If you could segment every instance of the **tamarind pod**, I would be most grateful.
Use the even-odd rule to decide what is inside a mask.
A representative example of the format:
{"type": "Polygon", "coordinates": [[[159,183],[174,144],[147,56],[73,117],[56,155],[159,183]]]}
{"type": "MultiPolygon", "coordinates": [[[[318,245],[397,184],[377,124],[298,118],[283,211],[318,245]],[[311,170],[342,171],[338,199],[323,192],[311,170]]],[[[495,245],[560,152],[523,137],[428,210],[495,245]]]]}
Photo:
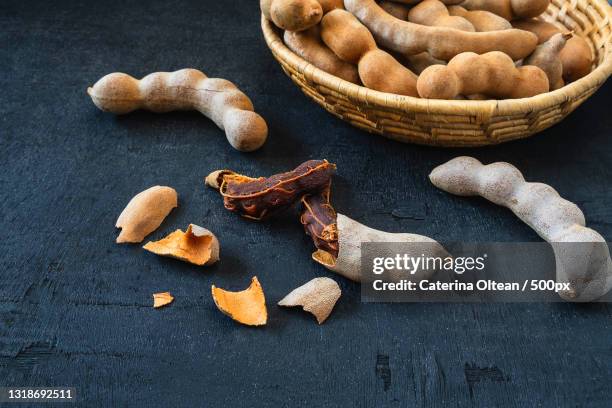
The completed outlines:
{"type": "MultiPolygon", "coordinates": [[[[411,5],[414,5],[422,2],[425,0],[389,0],[396,3],[411,5]]],[[[446,5],[452,5],[459,4],[465,0],[442,0],[440,1],[446,5]]]]}
{"type": "Polygon", "coordinates": [[[591,72],[594,58],[590,47],[584,38],[574,35],[566,43],[559,55],[563,68],[563,79],[567,82],[573,82],[587,75],[591,72]]]}
{"type": "Polygon", "coordinates": [[[564,84],[562,76],[563,72],[563,67],[560,58],[560,53],[565,45],[567,40],[572,37],[571,33],[564,34],[558,33],[553,36],[547,41],[537,47],[535,51],[530,56],[524,60],[524,65],[532,65],[541,68],[546,74],[548,78],[551,90],[557,89],[563,86],[564,84]]]}
{"type": "Polygon", "coordinates": [[[307,29],[319,23],[323,15],[323,10],[320,3],[316,0],[260,0],[260,8],[265,17],[272,22],[278,27],[285,30],[295,31],[299,31],[307,29]]]}
{"type": "Polygon", "coordinates": [[[505,19],[491,12],[480,10],[469,11],[459,5],[448,6],[448,11],[451,16],[459,16],[469,21],[478,32],[493,31],[512,29],[512,24],[505,19]]]}
{"type": "Polygon", "coordinates": [[[246,218],[257,220],[261,220],[289,207],[306,194],[318,193],[329,185],[331,177],[335,171],[336,166],[326,160],[310,160],[303,163],[291,171],[274,175],[267,178],[252,178],[234,173],[226,170],[213,172],[206,179],[207,184],[212,187],[219,184],[219,191],[224,200],[224,207],[230,211],[235,212],[246,218]]]}
{"type": "Polygon", "coordinates": [[[511,22],[512,26],[516,28],[534,33],[538,38],[538,45],[546,41],[551,37],[556,34],[562,32],[558,27],[551,23],[534,18],[525,19],[515,20],[511,22]]]}
{"type": "MultiPolygon", "coordinates": [[[[586,40],[578,35],[575,34],[567,40],[565,45],[559,55],[563,68],[563,79],[567,82],[573,82],[589,74],[591,71],[594,58],[592,50],[586,40]]],[[[548,22],[535,19],[526,19],[511,22],[515,27],[532,32],[538,36],[538,40],[540,44],[548,40],[554,35],[558,33],[567,34],[568,30],[562,30],[553,24],[548,22]]]]}
{"type": "Polygon", "coordinates": [[[586,227],[583,212],[573,203],[564,199],[550,186],[545,184],[526,182],[520,171],[509,163],[501,162],[485,165],[476,159],[464,156],[456,158],[435,168],[428,177],[435,186],[449,193],[461,196],[480,196],[494,203],[508,208],[520,219],[532,228],[542,238],[552,244],[557,266],[557,282],[570,283],[570,290],[558,293],[563,299],[571,301],[592,301],[606,294],[612,287],[612,263],[608,248],[603,237],[595,231],[586,227]],[[553,245],[556,243],[593,243],[593,246],[578,245],[574,251],[568,249],[567,245],[553,245]]]}
{"type": "Polygon", "coordinates": [[[359,75],[356,66],[341,60],[322,42],[318,28],[317,26],[310,29],[298,32],[284,31],[284,42],[292,51],[310,63],[326,72],[356,84],[360,83],[359,75]]]}
{"type": "Polygon", "coordinates": [[[378,48],[372,35],[364,25],[354,16],[345,10],[333,10],[325,15],[321,22],[321,36],[325,44],[341,59],[350,63],[357,64],[358,72],[362,83],[367,87],[378,91],[413,96],[418,96],[416,89],[416,75],[400,63],[390,54],[378,48]]]}
{"type": "Polygon", "coordinates": [[[419,75],[428,67],[434,65],[446,65],[446,61],[439,60],[431,57],[430,53],[424,52],[419,54],[411,55],[402,55],[401,57],[403,60],[413,72],[419,75]]]}
{"type": "Polygon", "coordinates": [[[125,114],[140,109],[161,113],[178,110],[197,110],[215,123],[220,129],[224,130],[229,143],[239,151],[252,151],[261,147],[267,138],[268,128],[263,118],[255,112],[251,100],[230,81],[217,78],[209,78],[197,69],[183,69],[175,72],[159,72],[150,74],[139,80],[123,73],[112,73],[103,77],[87,90],[95,105],[101,110],[118,114],[125,114]]]}
{"type": "Polygon", "coordinates": [[[389,14],[401,20],[408,20],[408,16],[410,10],[405,4],[393,1],[388,0],[384,0],[379,2],[380,7],[389,14]]]}
{"type": "Polygon", "coordinates": [[[464,31],[468,31],[472,32],[476,31],[473,25],[466,19],[460,16],[451,16],[446,6],[440,0],[424,0],[409,10],[408,20],[413,23],[431,26],[445,27],[452,28],[464,31]]]}
{"type": "Polygon", "coordinates": [[[338,257],[338,235],[336,219],[337,215],[330,202],[330,194],[331,182],[323,191],[318,194],[311,194],[303,196],[301,200],[302,206],[300,221],[303,225],[307,235],[311,236],[316,248],[323,250],[335,257],[338,257]]]}
{"type": "Polygon", "coordinates": [[[377,5],[374,0],[345,0],[345,8],[357,17],[371,32],[379,45],[403,54],[417,54],[423,52],[429,52],[432,57],[448,61],[456,55],[465,52],[474,52],[478,54],[482,54],[492,51],[500,51],[505,53],[515,60],[528,56],[535,48],[537,44],[537,37],[530,32],[514,29],[486,32],[468,32],[442,27],[424,26],[400,20],[390,15],[377,5]]]}
{"type": "Polygon", "coordinates": [[[525,18],[536,17],[544,13],[550,4],[550,0],[466,0],[460,4],[461,6],[469,10],[482,10],[491,12],[500,16],[509,21],[516,19],[525,18]]]}
{"type": "Polygon", "coordinates": [[[344,4],[343,0],[318,0],[322,8],[323,12],[323,14],[325,14],[335,9],[344,9],[344,4]]]}
{"type": "Polygon", "coordinates": [[[452,99],[460,95],[467,95],[482,94],[499,99],[506,98],[524,98],[547,92],[549,88],[548,79],[544,71],[534,66],[522,66],[517,68],[512,60],[505,54],[501,52],[491,52],[481,55],[468,52],[458,55],[449,61],[448,66],[434,65],[427,68],[420,74],[417,83],[417,89],[421,97],[435,99],[452,99]]]}
{"type": "MultiPolygon", "coordinates": [[[[450,256],[441,245],[431,238],[421,235],[405,233],[388,233],[371,228],[357,222],[342,214],[337,214],[337,225],[339,249],[337,257],[323,249],[319,249],[312,254],[313,259],[330,270],[356,282],[361,282],[361,247],[364,242],[385,243],[396,243],[415,244],[411,254],[408,247],[406,252],[408,256],[421,257],[445,257],[450,256]]],[[[436,271],[424,270],[418,270],[415,275],[420,279],[427,278],[436,271]]],[[[390,277],[394,280],[400,277],[390,277]]]]}

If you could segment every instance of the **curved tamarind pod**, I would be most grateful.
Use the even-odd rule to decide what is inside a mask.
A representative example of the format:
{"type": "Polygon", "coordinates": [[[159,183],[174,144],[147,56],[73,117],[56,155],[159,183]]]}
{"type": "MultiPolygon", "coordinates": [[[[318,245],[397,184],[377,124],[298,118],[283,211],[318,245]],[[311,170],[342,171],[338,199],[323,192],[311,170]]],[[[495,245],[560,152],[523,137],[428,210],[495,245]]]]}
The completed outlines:
{"type": "Polygon", "coordinates": [[[524,65],[532,65],[541,68],[546,74],[548,78],[550,86],[550,90],[558,89],[564,86],[564,82],[562,77],[563,71],[563,66],[560,57],[560,53],[566,43],[566,41],[572,37],[572,33],[564,34],[558,33],[553,36],[547,41],[537,47],[535,51],[530,56],[524,60],[524,65]]]}
{"type": "Polygon", "coordinates": [[[416,89],[416,75],[400,63],[390,54],[378,48],[374,39],[368,29],[363,25],[350,13],[344,10],[333,10],[325,15],[321,22],[321,36],[325,44],[341,59],[350,63],[357,64],[358,72],[362,83],[367,87],[378,91],[413,96],[418,96],[416,89]]]}
{"type": "Polygon", "coordinates": [[[424,0],[409,10],[408,20],[411,22],[428,26],[433,26],[453,28],[458,30],[474,32],[476,30],[470,21],[460,16],[451,16],[446,6],[440,0],[424,0]]]}
{"type": "Polygon", "coordinates": [[[254,151],[265,143],[268,131],[267,125],[263,118],[255,112],[251,100],[230,81],[217,78],[209,78],[197,69],[183,69],[175,72],[159,72],[150,74],[139,80],[123,73],[112,73],[103,77],[87,90],[95,105],[102,110],[118,114],[125,114],[140,109],[144,109],[160,113],[178,110],[197,110],[210,119],[220,128],[225,131],[229,143],[239,151],[254,151]]]}
{"type": "MultiPolygon", "coordinates": [[[[319,249],[312,254],[313,259],[328,269],[356,282],[361,282],[361,247],[364,242],[387,243],[427,244],[429,245],[414,245],[412,252],[407,251],[408,256],[443,257],[448,257],[449,253],[437,241],[425,236],[406,233],[389,233],[373,229],[357,222],[342,214],[337,214],[337,220],[338,242],[339,248],[337,257],[323,249],[319,249]]],[[[428,277],[436,271],[420,270],[416,272],[419,279],[423,279],[428,277]]],[[[396,280],[399,277],[391,277],[396,280]]]]}
{"type": "Polygon", "coordinates": [[[576,205],[562,198],[551,186],[540,183],[530,183],[525,181],[520,171],[509,163],[501,162],[485,165],[476,159],[469,157],[458,157],[432,170],[429,178],[435,186],[449,193],[462,196],[471,196],[478,195],[496,204],[507,207],[541,237],[552,245],[557,265],[557,282],[570,283],[570,290],[558,293],[563,299],[571,301],[592,301],[606,294],[612,286],[612,261],[604,239],[598,232],[586,227],[583,213],[576,205]],[[569,250],[567,246],[555,245],[553,243],[594,243],[589,248],[585,244],[577,245],[575,251],[569,250]]]}
{"type": "Polygon", "coordinates": [[[272,22],[278,27],[285,30],[295,31],[299,31],[307,29],[319,23],[323,15],[323,10],[320,3],[316,0],[260,0],[260,8],[265,17],[272,22]]]}
{"type": "Polygon", "coordinates": [[[501,52],[492,52],[481,55],[470,53],[462,53],[450,60],[447,66],[439,65],[430,66],[423,71],[417,80],[417,88],[420,96],[424,98],[437,99],[452,99],[460,95],[484,94],[498,99],[507,98],[524,98],[547,92],[549,88],[548,79],[544,71],[534,66],[522,66],[517,68],[509,57],[501,52]]]}
{"type": "Polygon", "coordinates": [[[224,200],[224,207],[230,211],[235,212],[246,218],[257,220],[261,220],[292,205],[304,195],[318,193],[329,185],[331,177],[335,171],[336,166],[326,160],[310,160],[303,163],[291,171],[267,177],[253,178],[237,174],[228,170],[216,171],[207,176],[205,181],[208,186],[218,189],[224,200]]]}
{"type": "Polygon", "coordinates": [[[537,37],[529,32],[515,29],[487,32],[468,32],[442,27],[423,26],[413,23],[402,21],[390,15],[377,5],[374,0],[345,0],[345,8],[353,14],[371,31],[379,45],[403,54],[417,54],[423,52],[429,52],[432,57],[448,61],[455,56],[463,52],[474,52],[478,54],[482,54],[492,51],[500,51],[505,53],[515,60],[528,56],[535,48],[537,44],[537,37]]]}
{"type": "Polygon", "coordinates": [[[536,17],[542,14],[548,7],[550,3],[550,0],[466,0],[461,3],[461,6],[469,10],[482,10],[491,12],[500,16],[509,21],[524,18],[536,17]]]}
{"type": "Polygon", "coordinates": [[[493,31],[512,29],[512,24],[505,19],[491,12],[480,10],[469,11],[459,5],[448,6],[448,11],[451,16],[459,16],[469,21],[478,32],[493,31]]]}
{"type": "MultiPolygon", "coordinates": [[[[559,55],[563,68],[563,78],[567,83],[575,81],[585,76],[591,72],[594,57],[591,48],[585,39],[577,35],[573,35],[566,43],[559,55]]],[[[558,33],[566,34],[568,31],[559,29],[554,24],[535,19],[527,19],[514,21],[512,23],[515,27],[532,32],[538,36],[538,40],[540,44],[546,42],[554,35],[558,33]]]]}
{"type": "Polygon", "coordinates": [[[303,58],[310,63],[326,72],[356,84],[360,83],[359,75],[356,66],[341,60],[322,42],[318,27],[312,27],[310,29],[298,32],[284,31],[284,43],[295,53],[303,58]]]}

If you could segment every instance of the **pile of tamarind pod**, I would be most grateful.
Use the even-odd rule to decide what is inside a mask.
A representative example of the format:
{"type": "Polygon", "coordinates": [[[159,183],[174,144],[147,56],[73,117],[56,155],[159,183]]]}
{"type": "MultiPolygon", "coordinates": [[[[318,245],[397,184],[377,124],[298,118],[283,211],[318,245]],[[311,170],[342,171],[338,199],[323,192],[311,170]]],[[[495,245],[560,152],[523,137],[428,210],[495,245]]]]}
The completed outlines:
{"type": "Polygon", "coordinates": [[[541,18],[551,0],[259,0],[263,15],[284,32],[283,41],[289,49],[319,69],[350,82],[378,91],[431,99],[503,99],[526,98],[558,89],[591,73],[594,57],[588,42],[576,33],[561,29],[541,18]]]}

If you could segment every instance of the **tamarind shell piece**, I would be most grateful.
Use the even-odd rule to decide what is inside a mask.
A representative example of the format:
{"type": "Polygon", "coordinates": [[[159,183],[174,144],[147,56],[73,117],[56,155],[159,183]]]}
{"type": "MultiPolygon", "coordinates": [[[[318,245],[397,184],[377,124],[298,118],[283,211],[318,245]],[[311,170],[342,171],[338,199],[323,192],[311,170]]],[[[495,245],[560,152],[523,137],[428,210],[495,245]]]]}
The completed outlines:
{"type": "MultiPolygon", "coordinates": [[[[418,256],[444,257],[450,256],[444,248],[437,241],[425,236],[406,233],[389,233],[371,228],[357,222],[342,214],[337,214],[338,241],[339,247],[337,258],[326,251],[320,249],[312,254],[313,259],[330,270],[356,282],[361,282],[361,251],[362,243],[367,242],[379,243],[434,244],[425,246],[416,244],[412,253],[406,252],[409,256],[420,257],[418,256]]],[[[427,278],[436,271],[429,270],[425,271],[416,271],[416,276],[421,279],[427,278]]]]}
{"type": "Polygon", "coordinates": [[[218,309],[225,314],[234,320],[245,325],[258,326],[267,324],[267,311],[263,289],[256,276],[254,276],[249,287],[245,290],[237,292],[227,291],[212,285],[211,290],[213,299],[218,309]]]}
{"type": "Polygon", "coordinates": [[[163,292],[161,293],[157,293],[153,294],[154,303],[153,306],[155,308],[160,308],[173,302],[174,298],[170,293],[171,292],[163,292]]]}
{"type": "Polygon", "coordinates": [[[185,232],[179,229],[170,234],[166,237],[158,241],[152,241],[143,246],[144,249],[158,255],[170,257],[201,266],[215,264],[219,259],[220,246],[218,240],[214,234],[208,230],[193,224],[190,224],[185,232]]]}
{"type": "Polygon", "coordinates": [[[469,32],[443,27],[424,26],[400,20],[387,13],[372,0],[345,0],[345,8],[357,17],[371,32],[379,45],[403,54],[417,54],[423,52],[429,52],[432,57],[448,61],[456,55],[463,52],[474,52],[478,54],[482,54],[492,51],[502,51],[516,61],[529,55],[535,48],[537,44],[537,37],[532,33],[521,30],[513,29],[485,32],[469,32]]]}
{"type": "Polygon", "coordinates": [[[315,247],[331,254],[332,256],[337,257],[338,253],[338,235],[336,219],[337,215],[330,202],[330,194],[331,182],[330,185],[319,194],[314,194],[306,195],[301,199],[302,209],[300,220],[304,227],[306,234],[312,237],[315,247]]]}
{"type": "Polygon", "coordinates": [[[318,277],[295,289],[278,302],[278,305],[287,307],[302,306],[303,310],[309,312],[315,316],[320,325],[328,318],[341,294],[340,286],[332,279],[325,277],[318,277]]]}
{"type": "Polygon", "coordinates": [[[326,160],[311,160],[301,164],[292,171],[278,174],[265,178],[261,177],[256,179],[234,174],[225,174],[219,190],[224,199],[225,208],[244,217],[255,220],[260,220],[289,207],[306,194],[318,193],[329,185],[331,177],[334,173],[336,166],[326,160]]]}
{"type": "Polygon", "coordinates": [[[177,193],[173,188],[165,186],[154,186],[137,194],[130,201],[119,216],[116,223],[116,227],[122,229],[116,240],[117,243],[137,243],[142,242],[145,237],[158,228],[172,209],[178,206],[178,197],[177,193]]]}

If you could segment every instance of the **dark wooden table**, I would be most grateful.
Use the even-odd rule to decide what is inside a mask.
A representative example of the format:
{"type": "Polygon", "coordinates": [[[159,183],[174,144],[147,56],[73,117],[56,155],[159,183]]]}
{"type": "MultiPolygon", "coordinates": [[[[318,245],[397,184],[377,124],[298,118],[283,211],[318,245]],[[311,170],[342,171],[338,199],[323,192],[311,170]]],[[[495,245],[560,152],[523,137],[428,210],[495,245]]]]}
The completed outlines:
{"type": "Polygon", "coordinates": [[[266,175],[289,169],[309,158],[327,158],[339,166],[332,197],[338,210],[369,225],[394,232],[409,231],[447,240],[490,241],[538,241],[536,234],[506,210],[479,199],[462,199],[437,191],[426,178],[433,167],[457,155],[470,154],[486,162],[505,160],[518,166],[529,180],[547,182],[584,210],[589,225],[612,240],[612,147],[611,82],[559,125],[533,138],[492,148],[456,150],[404,145],[359,131],[334,118],[312,103],[285,77],[267,49],[261,35],[257,1],[164,1],[44,2],[8,0],[0,3],[0,188],[0,386],[75,386],[82,406],[467,406],[607,406],[612,404],[612,312],[608,304],[361,304],[359,287],[311,262],[312,247],[293,211],[269,223],[250,223],[224,210],[218,195],[204,186],[203,177],[213,169],[229,167],[251,175],[266,175]],[[142,111],[118,118],[95,109],[84,90],[108,72],[121,71],[140,77],[150,72],[174,70],[193,66],[209,74],[234,80],[251,98],[271,128],[267,146],[252,155],[235,152],[212,122],[196,113],[153,114],[142,111]],[[147,253],[137,245],[115,245],[117,215],[134,194],[155,184],[174,186],[181,204],[150,238],[156,239],[194,222],[216,232],[222,244],[221,262],[210,268],[201,268],[147,253]],[[210,296],[210,285],[242,290],[256,274],[265,288],[269,312],[269,325],[256,329],[238,325],[217,310],[210,296]],[[344,292],[330,319],[321,327],[304,311],[278,308],[275,304],[285,293],[318,275],[334,277],[344,292]],[[170,307],[154,311],[150,294],[170,290],[177,298],[170,307]]]}

